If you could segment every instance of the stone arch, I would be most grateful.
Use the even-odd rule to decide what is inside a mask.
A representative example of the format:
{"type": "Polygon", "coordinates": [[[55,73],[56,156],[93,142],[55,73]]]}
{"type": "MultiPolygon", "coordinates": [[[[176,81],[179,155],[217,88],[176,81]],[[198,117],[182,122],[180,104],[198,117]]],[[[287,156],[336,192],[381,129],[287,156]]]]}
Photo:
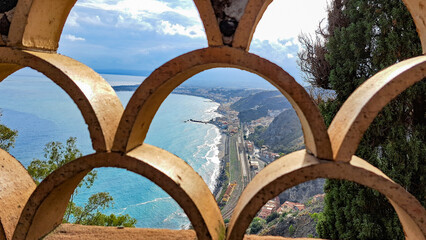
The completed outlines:
{"type": "Polygon", "coordinates": [[[90,134],[93,148],[97,151],[110,151],[113,142],[113,138],[123,110],[121,103],[112,87],[99,75],[87,66],[75,60],[56,53],[47,53],[30,51],[16,50],[8,48],[0,48],[0,70],[6,69],[2,75],[0,81],[21,67],[30,67],[42,73],[49,78],[64,90],[73,100],[79,108],[88,127],[90,134]]]}
{"type": "Polygon", "coordinates": [[[59,1],[43,0],[19,0],[12,21],[8,37],[9,41],[8,45],[27,48],[33,48],[56,51],[58,47],[58,43],[65,23],[69,13],[77,0],[63,0],[59,1]]]}
{"type": "Polygon", "coordinates": [[[197,234],[198,239],[225,239],[225,226],[219,209],[213,196],[201,177],[184,161],[176,156],[166,151],[150,145],[145,144],[124,155],[117,153],[97,153],[77,159],[61,167],[48,176],[35,190],[23,210],[14,234],[13,239],[38,239],[51,231],[60,224],[70,197],[75,188],[88,172],[94,168],[105,167],[113,167],[126,169],[147,178],[165,190],[184,210],[191,222],[197,234]]]}
{"type": "Polygon", "coordinates": [[[276,196],[285,190],[304,182],[318,178],[344,179],[358,183],[379,191],[387,197],[397,213],[404,230],[407,239],[415,239],[426,234],[426,211],[415,197],[414,197],[376,168],[362,159],[354,156],[350,162],[342,162],[321,160],[309,154],[304,149],[285,156],[273,162],[263,169],[249,184],[241,195],[228,226],[227,239],[243,239],[244,234],[253,218],[263,205],[270,199],[276,196]]]}
{"type": "Polygon", "coordinates": [[[317,107],[312,101],[305,89],[296,82],[291,76],[278,66],[256,55],[248,53],[242,50],[226,47],[216,47],[197,50],[180,56],[168,62],[153,72],[140,86],[133,95],[126,108],[117,131],[114,143],[113,151],[126,152],[142,144],[146,136],[150,124],[160,105],[171,92],[174,89],[190,77],[202,71],[217,67],[230,67],[242,69],[256,74],[264,78],[277,88],[289,101],[295,109],[299,117],[303,129],[306,147],[316,156],[325,159],[331,159],[331,152],[329,140],[325,125],[317,107]]]}
{"type": "Polygon", "coordinates": [[[422,0],[403,0],[404,3],[411,14],[412,17],[416,26],[417,30],[422,46],[423,54],[426,54],[426,3],[422,0]]]}
{"type": "Polygon", "coordinates": [[[194,0],[194,2],[197,8],[204,26],[205,31],[209,46],[219,46],[223,45],[222,35],[220,31],[218,23],[213,9],[210,1],[198,0],[194,0]]]}
{"type": "MultiPolygon", "coordinates": [[[[41,49],[57,51],[59,39],[64,25],[70,11],[77,0],[49,1],[51,0],[19,0],[11,24],[8,38],[9,40],[8,45],[12,46],[41,49]]],[[[247,4],[235,35],[233,46],[238,48],[242,48],[248,50],[253,33],[257,24],[271,0],[263,0],[261,1],[249,0],[247,4]]],[[[209,46],[218,46],[223,45],[222,36],[211,3],[206,1],[194,0],[199,12],[205,28],[209,46]]],[[[424,13],[426,6],[422,0],[403,0],[413,18],[417,28],[418,33],[422,43],[423,53],[426,53],[426,22],[424,13]]]]}
{"type": "Polygon", "coordinates": [[[246,7],[243,15],[240,21],[234,37],[232,46],[236,48],[240,48],[248,51],[252,40],[253,35],[258,24],[264,13],[269,5],[273,0],[249,0],[246,7]]]}
{"type": "Polygon", "coordinates": [[[0,239],[3,239],[2,236],[4,234],[5,239],[11,239],[15,228],[17,224],[23,208],[31,194],[37,186],[27,171],[21,163],[11,155],[2,149],[0,149],[0,239]]]}
{"type": "Polygon", "coordinates": [[[355,153],[359,143],[364,133],[382,108],[388,104],[393,99],[410,86],[426,77],[426,56],[421,56],[412,58],[393,65],[381,71],[369,79],[354,91],[351,96],[347,99],[334,118],[328,130],[330,136],[333,152],[333,159],[340,161],[350,161],[352,157],[355,153]]]}

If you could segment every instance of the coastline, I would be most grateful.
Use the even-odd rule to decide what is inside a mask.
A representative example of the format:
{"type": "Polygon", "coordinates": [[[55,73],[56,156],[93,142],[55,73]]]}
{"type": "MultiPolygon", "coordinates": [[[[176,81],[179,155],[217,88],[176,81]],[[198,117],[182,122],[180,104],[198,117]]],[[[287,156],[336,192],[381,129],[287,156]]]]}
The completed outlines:
{"type": "MultiPolygon", "coordinates": [[[[225,174],[225,151],[227,138],[228,136],[223,132],[221,128],[214,123],[213,118],[207,121],[190,119],[184,121],[186,122],[204,124],[211,124],[216,128],[220,135],[220,139],[216,145],[218,152],[217,156],[216,156],[219,161],[219,165],[217,169],[214,169],[212,173],[212,177],[214,176],[209,187],[212,193],[216,200],[224,184],[221,180],[225,174]]],[[[213,111],[219,115],[223,115],[217,111],[221,107],[222,103],[217,102],[213,99],[206,96],[202,96],[189,94],[175,93],[171,93],[174,94],[192,96],[204,98],[218,104],[217,108],[213,111]]]]}
{"type": "Polygon", "coordinates": [[[227,138],[228,136],[225,134],[221,132],[221,140],[219,144],[218,145],[219,153],[218,155],[220,163],[219,166],[219,173],[216,177],[215,185],[213,191],[212,191],[214,198],[215,196],[216,201],[218,201],[219,194],[220,194],[224,184],[222,180],[225,175],[225,162],[226,162],[224,158],[225,156],[225,150],[227,138]]]}
{"type": "MultiPolygon", "coordinates": [[[[216,200],[217,201],[226,183],[226,171],[225,173],[226,161],[225,157],[226,151],[226,142],[228,141],[228,137],[226,133],[213,121],[216,117],[213,117],[209,119],[199,120],[187,119],[185,122],[204,124],[210,124],[214,126],[220,135],[220,139],[216,145],[217,152],[216,156],[212,157],[218,159],[218,166],[211,170],[210,180],[210,184],[208,186],[216,200]]],[[[199,93],[188,91],[190,92],[175,92],[175,91],[170,94],[193,96],[203,98],[218,104],[216,108],[212,111],[219,115],[223,115],[223,112],[219,112],[219,111],[225,102],[221,99],[218,99],[211,95],[204,95],[199,93]]],[[[113,88],[117,91],[134,91],[137,86],[114,86],[113,88]]],[[[184,229],[186,229],[190,226],[183,226],[184,229]]]]}

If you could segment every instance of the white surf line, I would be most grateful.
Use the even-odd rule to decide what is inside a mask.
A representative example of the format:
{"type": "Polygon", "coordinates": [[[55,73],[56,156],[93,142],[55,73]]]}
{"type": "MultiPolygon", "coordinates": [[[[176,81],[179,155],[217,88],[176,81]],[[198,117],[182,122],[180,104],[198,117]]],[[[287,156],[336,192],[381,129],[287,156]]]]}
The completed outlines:
{"type": "Polygon", "coordinates": [[[128,207],[122,208],[122,211],[117,214],[121,214],[123,213],[130,207],[140,206],[143,205],[156,202],[164,200],[168,200],[173,198],[170,197],[167,197],[163,198],[158,198],[148,201],[144,202],[131,205],[126,206],[128,207]]]}

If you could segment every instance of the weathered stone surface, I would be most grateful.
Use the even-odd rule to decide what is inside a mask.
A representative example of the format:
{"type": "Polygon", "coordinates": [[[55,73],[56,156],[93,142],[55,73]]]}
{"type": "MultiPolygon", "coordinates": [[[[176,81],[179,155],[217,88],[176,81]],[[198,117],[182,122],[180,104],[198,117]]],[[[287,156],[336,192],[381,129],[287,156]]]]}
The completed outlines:
{"type": "Polygon", "coordinates": [[[2,237],[2,231],[8,240],[12,239],[13,232],[17,224],[22,211],[29,197],[36,187],[34,182],[22,164],[12,156],[0,148],[0,240],[2,237]]]}
{"type": "Polygon", "coordinates": [[[0,13],[2,13],[12,10],[16,5],[18,1],[19,0],[2,0],[0,3],[0,13]]]}
{"type": "MultiPolygon", "coordinates": [[[[156,229],[125,228],[92,226],[88,226],[67,224],[62,224],[43,239],[48,240],[96,240],[100,239],[107,240],[114,240],[118,239],[125,240],[177,240],[196,240],[196,233],[192,230],[178,230],[156,229]]],[[[244,240],[291,240],[295,238],[288,238],[268,236],[245,235],[244,240]]],[[[299,240],[311,240],[311,238],[296,238],[299,240]]]]}

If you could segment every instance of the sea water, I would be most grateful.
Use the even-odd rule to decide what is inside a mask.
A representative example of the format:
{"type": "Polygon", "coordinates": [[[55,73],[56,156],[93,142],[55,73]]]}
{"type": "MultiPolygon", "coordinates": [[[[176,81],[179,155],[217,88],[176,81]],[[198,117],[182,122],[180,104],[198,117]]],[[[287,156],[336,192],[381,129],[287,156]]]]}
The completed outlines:
{"type": "MultiPolygon", "coordinates": [[[[84,155],[94,152],[92,148],[88,131],[80,112],[69,96],[61,89],[44,76],[33,71],[24,70],[14,74],[0,83],[0,107],[2,114],[0,122],[19,132],[15,147],[10,152],[26,167],[34,159],[44,159],[43,152],[44,145],[51,141],[59,141],[64,143],[69,136],[77,137],[77,145],[84,155]]],[[[218,149],[217,145],[220,141],[220,132],[214,125],[189,122],[184,120],[193,119],[206,121],[218,116],[215,111],[219,104],[207,99],[193,96],[171,94],[161,106],[150,127],[147,137],[146,142],[164,149],[178,156],[190,164],[202,177],[210,188],[213,189],[219,168],[218,149]]],[[[92,194],[99,192],[109,192],[114,199],[114,206],[103,211],[107,214],[128,214],[137,219],[136,227],[180,229],[189,225],[189,221],[183,211],[173,199],[161,189],[147,179],[126,170],[111,168],[99,168],[98,177],[93,187],[89,189],[81,188],[74,201],[79,205],[83,205],[92,194]]],[[[129,84],[129,80],[142,82],[143,78],[109,75],[104,77],[115,85],[121,85],[129,84]]],[[[124,107],[134,92],[116,92],[124,107]]]]}

